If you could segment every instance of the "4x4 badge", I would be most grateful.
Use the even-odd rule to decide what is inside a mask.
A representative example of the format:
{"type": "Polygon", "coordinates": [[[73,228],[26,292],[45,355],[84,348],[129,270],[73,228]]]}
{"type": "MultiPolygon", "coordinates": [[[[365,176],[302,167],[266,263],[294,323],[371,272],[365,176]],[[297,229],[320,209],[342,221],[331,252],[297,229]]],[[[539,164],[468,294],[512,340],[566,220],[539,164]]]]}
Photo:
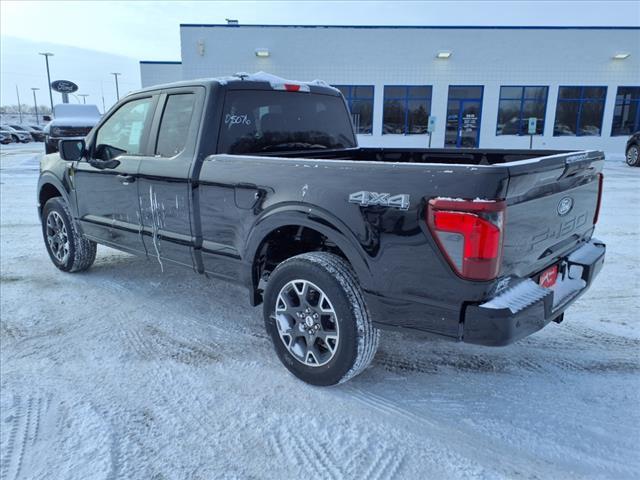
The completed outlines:
{"type": "Polygon", "coordinates": [[[559,216],[564,216],[568,214],[572,209],[574,201],[573,201],[572,197],[567,196],[561,199],[557,206],[557,212],[559,216]]]}
{"type": "Polygon", "coordinates": [[[392,195],[389,193],[382,193],[363,191],[359,191],[349,195],[349,202],[361,205],[362,206],[380,206],[396,208],[403,210],[407,210],[410,205],[409,194],[402,194],[392,195]]]}

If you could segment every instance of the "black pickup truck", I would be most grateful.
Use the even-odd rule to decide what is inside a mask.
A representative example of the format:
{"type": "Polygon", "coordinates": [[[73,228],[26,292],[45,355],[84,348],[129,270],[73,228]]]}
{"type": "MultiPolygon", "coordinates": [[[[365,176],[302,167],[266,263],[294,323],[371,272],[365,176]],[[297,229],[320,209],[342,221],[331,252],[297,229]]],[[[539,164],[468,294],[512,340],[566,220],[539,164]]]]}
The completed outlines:
{"type": "Polygon", "coordinates": [[[144,89],[119,101],[84,140],[60,140],[59,153],[43,156],[37,196],[45,245],[54,264],[65,272],[84,271],[94,262],[97,243],[153,259],[162,269],[168,264],[182,265],[197,272],[240,283],[248,288],[250,305],[264,304],[264,320],[280,360],[298,377],[317,386],[343,382],[364,370],[374,357],[381,329],[395,328],[434,333],[454,340],[486,345],[506,345],[562,319],[566,308],[587,290],[604,263],[605,245],[592,237],[598,215],[602,190],[602,151],[568,152],[525,150],[358,148],[346,102],[337,90],[322,82],[292,82],[265,75],[242,76],[178,83],[144,89]]]}

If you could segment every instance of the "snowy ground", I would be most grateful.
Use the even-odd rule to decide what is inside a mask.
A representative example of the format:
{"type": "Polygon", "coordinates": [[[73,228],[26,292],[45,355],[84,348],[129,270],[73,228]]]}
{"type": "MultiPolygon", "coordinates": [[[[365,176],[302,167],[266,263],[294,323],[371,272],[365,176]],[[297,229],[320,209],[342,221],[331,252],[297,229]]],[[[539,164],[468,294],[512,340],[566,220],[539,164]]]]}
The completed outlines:
{"type": "Polygon", "coordinates": [[[70,275],[55,270],[45,253],[35,207],[38,145],[1,147],[0,479],[54,479],[367,478],[527,478],[640,478],[640,330],[639,326],[640,202],[640,169],[629,168],[620,161],[606,162],[604,206],[596,235],[608,244],[607,262],[593,289],[570,309],[563,324],[553,325],[513,346],[491,349],[385,332],[372,368],[347,384],[332,388],[312,388],[295,379],[280,365],[264,332],[260,310],[249,307],[245,290],[174,268],[161,273],[158,264],[101,247],[95,266],[86,273],[70,275]]]}

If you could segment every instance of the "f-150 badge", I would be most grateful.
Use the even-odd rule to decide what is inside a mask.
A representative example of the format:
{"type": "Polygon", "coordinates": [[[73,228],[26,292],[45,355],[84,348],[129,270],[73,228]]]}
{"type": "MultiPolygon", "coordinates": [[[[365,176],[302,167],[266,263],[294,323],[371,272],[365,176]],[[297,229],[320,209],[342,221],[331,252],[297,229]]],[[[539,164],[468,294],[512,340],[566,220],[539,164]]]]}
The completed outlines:
{"type": "Polygon", "coordinates": [[[402,194],[392,195],[389,193],[382,193],[363,191],[359,191],[349,195],[349,202],[361,205],[362,206],[381,206],[395,208],[403,210],[407,210],[410,205],[409,194],[402,194]]]}

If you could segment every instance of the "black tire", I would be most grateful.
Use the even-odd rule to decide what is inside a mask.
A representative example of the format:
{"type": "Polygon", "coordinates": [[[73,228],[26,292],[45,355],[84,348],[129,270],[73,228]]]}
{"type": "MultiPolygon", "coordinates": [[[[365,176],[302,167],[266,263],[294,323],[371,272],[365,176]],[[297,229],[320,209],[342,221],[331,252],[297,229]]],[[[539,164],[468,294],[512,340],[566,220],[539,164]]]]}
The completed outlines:
{"type": "MultiPolygon", "coordinates": [[[[278,357],[290,372],[300,379],[310,384],[321,386],[327,386],[342,383],[364,371],[371,362],[376,352],[379,341],[379,331],[374,327],[357,279],[349,264],[339,256],[323,252],[310,252],[293,257],[279,264],[270,276],[266,287],[263,313],[267,330],[271,337],[278,357]],[[336,339],[333,352],[323,348],[322,339],[316,346],[332,356],[324,364],[312,366],[308,365],[290,351],[292,336],[288,347],[280,333],[285,330],[276,318],[276,305],[279,301],[279,296],[285,287],[300,280],[308,283],[312,294],[315,287],[327,298],[334,313],[336,339]]],[[[294,321],[289,327],[291,332],[295,330],[294,326],[304,329],[305,321],[294,321]]]]}
{"type": "Polygon", "coordinates": [[[20,143],[20,142],[19,138],[15,135],[11,135],[12,139],[14,143],[20,143]]]}
{"type": "Polygon", "coordinates": [[[636,167],[640,166],[640,146],[636,145],[632,145],[627,149],[626,156],[626,162],[629,166],[636,167]]]}
{"type": "Polygon", "coordinates": [[[61,197],[54,197],[47,201],[44,207],[41,220],[43,236],[46,248],[52,261],[57,268],[65,272],[80,272],[88,269],[95,262],[97,248],[96,243],[85,238],[80,234],[66,203],[61,197]],[[53,227],[59,226],[58,231],[53,227]]]}
{"type": "Polygon", "coordinates": [[[47,141],[45,141],[45,153],[48,154],[54,153],[57,152],[57,148],[52,145],[47,141]]]}

